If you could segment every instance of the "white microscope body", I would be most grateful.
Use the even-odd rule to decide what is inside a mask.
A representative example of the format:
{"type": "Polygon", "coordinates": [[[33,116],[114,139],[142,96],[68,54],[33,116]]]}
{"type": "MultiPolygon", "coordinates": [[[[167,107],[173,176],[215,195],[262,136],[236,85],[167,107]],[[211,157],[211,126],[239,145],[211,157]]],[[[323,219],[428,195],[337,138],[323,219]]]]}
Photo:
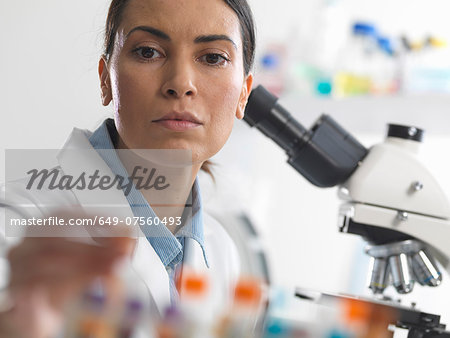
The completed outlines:
{"type": "MultiPolygon", "coordinates": [[[[373,239],[370,233],[366,236],[369,242],[375,242],[374,246],[368,248],[367,253],[373,257],[372,266],[372,290],[376,293],[382,293],[389,282],[389,273],[392,273],[393,283],[399,293],[407,293],[412,291],[414,280],[423,285],[438,286],[442,277],[432,258],[436,258],[446,270],[450,272],[450,204],[440,186],[418,157],[420,141],[389,136],[383,143],[373,146],[357,169],[339,189],[339,197],[345,201],[340,210],[340,229],[345,232],[353,232],[352,225],[368,226],[375,235],[382,228],[391,230],[373,239]],[[390,238],[390,234],[407,236],[398,240],[390,238]],[[395,264],[395,257],[399,264],[395,264]],[[420,251],[424,252],[416,256],[420,251]]],[[[411,132],[417,131],[417,128],[410,127],[411,132]]]]}

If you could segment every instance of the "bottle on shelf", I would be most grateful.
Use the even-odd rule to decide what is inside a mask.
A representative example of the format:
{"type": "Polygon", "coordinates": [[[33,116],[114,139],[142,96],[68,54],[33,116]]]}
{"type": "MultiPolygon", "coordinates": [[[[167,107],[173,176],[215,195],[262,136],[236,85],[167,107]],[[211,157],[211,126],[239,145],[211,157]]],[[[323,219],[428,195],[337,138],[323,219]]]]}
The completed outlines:
{"type": "Polygon", "coordinates": [[[373,75],[371,81],[370,93],[374,95],[390,95],[398,92],[400,79],[399,76],[397,55],[395,54],[392,40],[385,36],[378,35],[376,39],[377,43],[377,47],[372,59],[373,65],[373,75]]]}
{"type": "Polygon", "coordinates": [[[344,97],[348,96],[369,94],[372,86],[372,79],[376,70],[374,67],[373,58],[377,50],[377,33],[375,25],[365,22],[355,22],[352,27],[352,34],[339,53],[337,64],[337,71],[334,79],[335,97],[344,97]]]}

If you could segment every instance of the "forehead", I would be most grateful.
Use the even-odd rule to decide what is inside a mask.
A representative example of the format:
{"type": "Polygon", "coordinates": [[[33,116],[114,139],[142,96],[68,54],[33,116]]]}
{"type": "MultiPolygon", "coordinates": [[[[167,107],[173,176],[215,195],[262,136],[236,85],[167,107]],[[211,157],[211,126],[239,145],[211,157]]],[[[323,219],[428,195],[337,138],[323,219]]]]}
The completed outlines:
{"type": "Polygon", "coordinates": [[[220,34],[224,34],[230,36],[235,42],[240,44],[240,25],[239,20],[235,12],[222,0],[131,0],[124,11],[120,27],[126,35],[133,27],[149,25],[163,31],[173,38],[194,38],[201,35],[220,34]]]}

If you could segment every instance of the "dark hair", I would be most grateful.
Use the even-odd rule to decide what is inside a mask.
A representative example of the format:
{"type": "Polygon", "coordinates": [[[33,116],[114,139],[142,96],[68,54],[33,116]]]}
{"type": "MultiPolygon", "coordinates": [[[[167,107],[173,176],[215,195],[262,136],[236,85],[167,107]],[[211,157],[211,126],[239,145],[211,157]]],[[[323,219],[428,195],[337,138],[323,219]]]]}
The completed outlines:
{"type": "MultiPolygon", "coordinates": [[[[250,72],[254,61],[256,41],[255,26],[252,12],[246,0],[223,0],[237,15],[240,23],[241,34],[243,46],[243,55],[244,71],[246,75],[250,72]]],[[[104,55],[108,61],[109,60],[113,51],[114,47],[115,36],[122,19],[123,13],[130,0],[112,0],[109,9],[106,22],[104,46],[104,55]]]]}
{"type": "Polygon", "coordinates": [[[223,0],[237,15],[240,23],[241,34],[243,46],[243,51],[244,73],[247,75],[250,71],[253,65],[255,54],[256,41],[255,26],[252,12],[246,0],[223,0]]]}
{"type": "MultiPolygon", "coordinates": [[[[253,65],[255,55],[256,39],[255,26],[252,12],[246,0],[224,0],[225,3],[235,12],[239,19],[243,49],[243,57],[244,71],[245,75],[248,75],[253,65]]],[[[129,1],[130,0],[112,0],[109,9],[106,22],[104,46],[104,56],[108,62],[113,52],[115,39],[118,28],[122,20],[123,13],[129,1]]],[[[214,177],[211,171],[212,162],[207,160],[203,164],[201,169],[210,175],[214,181],[214,177]]]]}

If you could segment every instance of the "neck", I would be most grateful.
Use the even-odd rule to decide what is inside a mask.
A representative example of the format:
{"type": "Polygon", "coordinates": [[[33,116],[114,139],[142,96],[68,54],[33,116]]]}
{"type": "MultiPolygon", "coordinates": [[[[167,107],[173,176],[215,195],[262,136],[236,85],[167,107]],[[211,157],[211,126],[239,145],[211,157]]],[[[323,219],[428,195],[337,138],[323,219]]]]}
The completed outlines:
{"type": "Polygon", "coordinates": [[[132,150],[121,148],[117,152],[124,166],[135,185],[152,208],[161,221],[166,220],[166,225],[173,234],[177,229],[178,217],[181,217],[185,208],[186,204],[190,207],[192,203],[188,198],[201,165],[189,163],[191,159],[187,161],[179,158],[187,155],[191,156],[189,152],[170,152],[170,150],[132,150]],[[179,154],[181,156],[172,156],[179,154]]]}

